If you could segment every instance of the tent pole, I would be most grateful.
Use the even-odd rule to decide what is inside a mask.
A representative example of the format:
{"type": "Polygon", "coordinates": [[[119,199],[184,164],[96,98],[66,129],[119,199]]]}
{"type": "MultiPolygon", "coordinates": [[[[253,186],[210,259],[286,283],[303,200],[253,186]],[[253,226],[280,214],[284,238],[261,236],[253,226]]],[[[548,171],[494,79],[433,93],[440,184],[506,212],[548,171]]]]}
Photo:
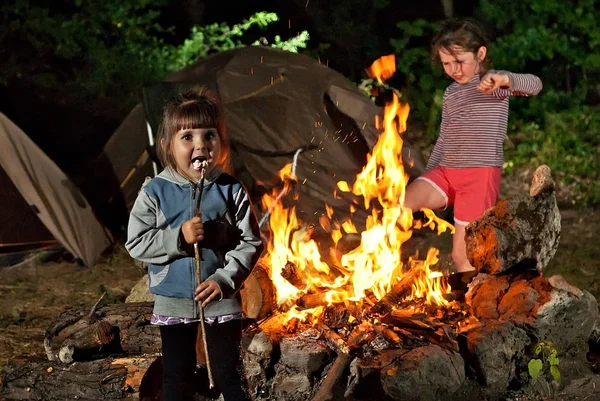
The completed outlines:
{"type": "MultiPolygon", "coordinates": [[[[283,189],[278,195],[276,199],[273,203],[269,209],[266,214],[264,214],[259,222],[259,228],[261,228],[268,219],[274,208],[276,204],[278,204],[283,195],[287,193],[283,189]]],[[[291,173],[294,178],[295,178],[297,183],[296,169],[298,158],[301,152],[306,149],[303,147],[297,149],[294,154],[291,173]]]]}
{"type": "MultiPolygon", "coordinates": [[[[154,138],[151,125],[150,125],[148,121],[146,121],[148,137],[149,144],[150,146],[154,146],[154,138]]],[[[156,164],[153,160],[152,163],[154,175],[155,176],[159,175],[158,174],[158,169],[156,164]]]]}

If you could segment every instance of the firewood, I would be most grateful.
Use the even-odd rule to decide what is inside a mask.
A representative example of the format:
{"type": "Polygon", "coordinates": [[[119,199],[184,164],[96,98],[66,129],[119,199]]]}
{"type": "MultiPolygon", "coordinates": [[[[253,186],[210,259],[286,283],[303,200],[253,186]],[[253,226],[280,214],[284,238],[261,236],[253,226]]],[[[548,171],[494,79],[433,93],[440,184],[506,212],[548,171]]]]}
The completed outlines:
{"type": "Polygon", "coordinates": [[[326,343],[338,353],[342,352],[343,353],[349,353],[350,351],[349,347],[341,337],[341,336],[329,327],[324,324],[319,324],[315,327],[321,332],[322,337],[325,339],[326,343]]]}
{"type": "Polygon", "coordinates": [[[307,279],[306,275],[303,270],[299,268],[292,262],[288,261],[283,269],[282,268],[281,276],[288,281],[292,285],[300,290],[305,290],[307,286],[307,279]]]}
{"type": "Polygon", "coordinates": [[[372,326],[365,324],[360,324],[355,327],[348,338],[347,344],[349,349],[349,353],[340,352],[328,372],[326,377],[323,381],[317,393],[313,399],[313,401],[327,401],[333,399],[333,389],[341,377],[347,365],[350,363],[351,359],[350,352],[359,347],[362,342],[373,333],[372,326]]]}
{"type": "Polygon", "coordinates": [[[333,388],[340,378],[346,367],[349,363],[351,359],[350,355],[346,353],[339,353],[330,369],[329,370],[319,389],[319,390],[313,399],[313,401],[327,401],[333,399],[333,388]]]}
{"type": "Polygon", "coordinates": [[[404,311],[398,310],[393,310],[389,315],[389,319],[395,326],[407,328],[413,327],[427,330],[428,329],[434,329],[434,325],[430,320],[424,321],[413,317],[409,315],[407,316],[404,311]]]}
{"type": "Polygon", "coordinates": [[[101,306],[94,311],[93,318],[90,319],[89,311],[71,308],[64,311],[58,318],[56,323],[45,332],[44,345],[48,359],[52,361],[62,361],[66,363],[74,361],[81,361],[108,355],[116,350],[125,355],[154,354],[161,351],[160,335],[158,327],[149,323],[152,315],[153,302],[135,303],[117,304],[101,306]]]}
{"type": "Polygon", "coordinates": [[[392,308],[411,293],[412,287],[416,274],[414,270],[410,270],[404,274],[404,275],[399,282],[392,287],[391,291],[387,294],[372,307],[367,314],[368,316],[372,316],[376,314],[380,315],[384,315],[390,312],[392,308]]]}
{"type": "MultiPolygon", "coordinates": [[[[296,300],[296,306],[302,310],[307,309],[311,309],[320,306],[327,306],[329,303],[327,299],[327,292],[331,290],[327,288],[319,288],[313,292],[305,294],[296,300]]],[[[349,292],[353,290],[351,285],[347,285],[339,289],[339,291],[349,292]]]]}
{"type": "Polygon", "coordinates": [[[305,294],[296,300],[296,305],[300,310],[309,309],[315,308],[315,307],[327,305],[326,292],[318,292],[316,293],[311,293],[305,294]]]}
{"type": "Polygon", "coordinates": [[[324,310],[322,318],[324,324],[331,328],[335,329],[345,327],[348,323],[351,315],[351,311],[345,305],[339,304],[327,306],[324,310]]]}
{"type": "Polygon", "coordinates": [[[251,319],[260,320],[269,315],[276,307],[276,295],[274,286],[269,274],[269,269],[259,261],[245,281],[240,291],[240,295],[242,300],[242,307],[246,316],[251,319]]]}
{"type": "MultiPolygon", "coordinates": [[[[103,348],[109,348],[116,336],[118,328],[105,321],[97,321],[77,332],[68,338],[62,343],[58,352],[59,360],[64,363],[70,363],[76,360],[89,360],[94,359],[94,354],[102,353],[103,348]]],[[[118,345],[114,344],[113,350],[117,351],[118,345]]],[[[103,351],[106,353],[110,350],[106,349],[103,351]]]]}
{"type": "Polygon", "coordinates": [[[383,325],[379,324],[373,326],[374,329],[376,333],[382,337],[391,344],[395,346],[398,346],[401,342],[401,340],[399,336],[391,329],[383,325]]]}
{"type": "Polygon", "coordinates": [[[97,400],[121,400],[132,395],[140,395],[139,399],[155,399],[152,393],[141,398],[141,386],[147,386],[153,382],[161,383],[160,376],[147,379],[146,374],[158,357],[119,358],[115,359],[109,358],[66,365],[33,357],[25,359],[13,359],[4,369],[2,373],[2,391],[0,398],[15,400],[19,399],[42,400],[72,400],[76,399],[97,400]]]}

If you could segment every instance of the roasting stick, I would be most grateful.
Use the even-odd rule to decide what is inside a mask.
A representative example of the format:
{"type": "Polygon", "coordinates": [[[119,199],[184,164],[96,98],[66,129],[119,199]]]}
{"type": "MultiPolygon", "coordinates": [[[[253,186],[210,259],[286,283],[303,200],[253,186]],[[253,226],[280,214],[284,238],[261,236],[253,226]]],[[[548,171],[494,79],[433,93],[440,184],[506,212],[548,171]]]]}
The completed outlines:
{"type": "MultiPolygon", "coordinates": [[[[198,301],[200,324],[202,332],[202,340],[205,353],[206,363],[209,381],[209,387],[210,389],[214,388],[214,383],[210,361],[206,335],[204,317],[204,313],[201,300],[198,301]]],[[[196,205],[195,215],[199,215],[200,211],[200,206],[204,183],[204,176],[208,162],[199,158],[195,158],[193,164],[194,170],[201,171],[201,175],[199,185],[199,192],[196,205]]],[[[195,273],[197,284],[200,285],[202,281],[200,266],[201,260],[198,243],[194,242],[195,264],[195,273]]]]}

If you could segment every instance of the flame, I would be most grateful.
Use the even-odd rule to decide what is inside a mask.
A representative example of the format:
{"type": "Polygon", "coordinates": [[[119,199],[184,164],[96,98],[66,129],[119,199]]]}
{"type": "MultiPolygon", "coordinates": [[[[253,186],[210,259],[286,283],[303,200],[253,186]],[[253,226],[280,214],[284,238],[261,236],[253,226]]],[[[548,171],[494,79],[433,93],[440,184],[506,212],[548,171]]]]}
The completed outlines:
{"type": "MultiPolygon", "coordinates": [[[[263,209],[271,211],[270,221],[271,238],[267,247],[272,279],[276,288],[278,305],[287,310],[286,322],[294,318],[301,320],[321,315],[323,307],[301,311],[292,304],[304,294],[321,294],[326,303],[360,304],[379,300],[389,292],[392,286],[402,278],[406,267],[414,271],[413,297],[425,298],[425,302],[443,305],[447,303],[443,296],[450,289],[441,274],[430,269],[438,262],[439,251],[434,248],[430,249],[425,260],[410,257],[407,267],[402,261],[402,246],[412,235],[413,229],[425,227],[437,228],[439,234],[448,229],[454,230],[452,225],[436,217],[432,211],[425,210],[427,222],[413,221],[412,211],[404,207],[405,191],[409,177],[404,168],[402,154],[403,143],[400,134],[405,131],[410,108],[407,104],[402,104],[394,92],[392,100],[384,109],[384,118],[377,123],[384,129],[377,143],[367,158],[367,162],[352,185],[343,181],[338,182],[336,190],[353,193],[354,197],[362,200],[365,209],[370,211],[365,223],[365,230],[360,233],[360,243],[353,249],[344,253],[338,247],[345,235],[352,234],[358,237],[358,231],[352,221],[346,220],[342,222],[335,220],[334,211],[328,204],[319,219],[320,226],[331,235],[333,246],[329,249],[322,249],[312,237],[313,229],[299,221],[294,207],[285,208],[280,200],[284,196],[293,195],[293,188],[297,181],[289,163],[280,172],[280,177],[284,184],[284,188],[263,197],[263,209]],[[282,277],[281,273],[287,262],[292,262],[298,270],[302,272],[307,284],[301,291],[282,277]]],[[[383,57],[370,66],[369,73],[381,80],[389,78],[395,70],[395,59],[392,55],[383,57]]],[[[351,213],[356,209],[350,204],[351,213]]]]}

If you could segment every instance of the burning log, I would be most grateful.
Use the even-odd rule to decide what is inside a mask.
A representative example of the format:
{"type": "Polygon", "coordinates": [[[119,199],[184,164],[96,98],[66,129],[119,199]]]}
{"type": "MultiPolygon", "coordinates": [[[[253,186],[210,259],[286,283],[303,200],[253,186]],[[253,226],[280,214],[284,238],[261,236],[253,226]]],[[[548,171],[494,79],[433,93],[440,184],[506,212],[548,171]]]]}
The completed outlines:
{"type": "Polygon", "coordinates": [[[160,339],[158,327],[150,324],[153,302],[145,303],[132,303],[108,305],[97,308],[94,306],[90,312],[80,310],[68,309],[59,316],[58,321],[45,333],[44,346],[49,360],[67,363],[105,356],[113,352],[117,352],[125,354],[148,354],[159,353],[161,349],[160,339]]]}
{"type": "Polygon", "coordinates": [[[334,349],[338,353],[349,353],[350,351],[349,347],[341,337],[341,336],[329,327],[323,324],[318,324],[317,328],[321,333],[322,336],[330,347],[334,349]]]}
{"type": "MultiPolygon", "coordinates": [[[[330,303],[327,299],[327,297],[329,289],[325,288],[316,289],[316,292],[306,293],[296,300],[296,304],[299,309],[311,309],[320,306],[325,306],[330,303]]],[[[347,285],[342,287],[336,291],[341,291],[348,292],[352,291],[352,285],[347,285]]]]}
{"type": "Polygon", "coordinates": [[[450,326],[424,314],[413,314],[409,311],[399,310],[394,310],[382,320],[387,323],[395,326],[399,333],[408,338],[414,340],[424,339],[432,343],[454,351],[458,351],[458,344],[456,340],[456,336],[454,331],[450,326]]]}
{"type": "Polygon", "coordinates": [[[270,314],[276,308],[276,295],[274,286],[269,274],[269,269],[259,261],[244,282],[242,289],[240,290],[240,294],[242,301],[242,307],[247,317],[252,319],[261,320],[270,314]]]}
{"type": "Polygon", "coordinates": [[[282,268],[281,276],[288,281],[292,285],[300,290],[305,290],[307,286],[307,279],[306,275],[303,270],[299,269],[293,262],[288,261],[283,269],[282,268]]]}
{"type": "Polygon", "coordinates": [[[384,315],[390,312],[392,308],[407,296],[409,295],[416,276],[415,270],[410,270],[404,274],[404,275],[399,282],[392,287],[391,291],[375,304],[371,308],[368,313],[369,317],[376,314],[384,315]]]}
{"type": "Polygon", "coordinates": [[[324,310],[322,318],[324,324],[331,328],[335,329],[347,326],[351,315],[351,311],[345,306],[340,304],[333,305],[327,306],[324,310]]]}
{"type": "Polygon", "coordinates": [[[529,196],[525,195],[515,197],[501,201],[493,208],[486,211],[482,217],[467,226],[465,237],[468,257],[472,265],[481,273],[500,274],[517,265],[527,268],[535,268],[538,272],[542,272],[556,251],[559,242],[561,226],[561,218],[553,190],[554,186],[548,166],[540,166],[534,173],[529,196]]]}

